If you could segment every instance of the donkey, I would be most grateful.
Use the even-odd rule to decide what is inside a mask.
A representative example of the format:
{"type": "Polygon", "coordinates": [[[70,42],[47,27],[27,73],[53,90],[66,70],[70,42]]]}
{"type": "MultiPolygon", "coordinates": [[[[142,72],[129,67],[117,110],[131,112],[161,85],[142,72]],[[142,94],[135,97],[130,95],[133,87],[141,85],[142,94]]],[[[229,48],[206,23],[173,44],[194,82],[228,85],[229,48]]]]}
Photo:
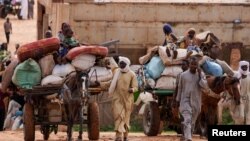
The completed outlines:
{"type": "Polygon", "coordinates": [[[240,82],[238,78],[237,77],[223,76],[216,77],[214,76],[207,76],[207,79],[208,85],[212,92],[218,95],[218,97],[217,98],[211,97],[206,94],[203,94],[202,99],[202,107],[201,112],[197,120],[196,125],[196,133],[200,134],[202,136],[207,136],[207,125],[213,125],[217,124],[217,105],[219,100],[219,94],[222,92],[227,91],[232,97],[235,102],[236,106],[240,104],[240,82]]]}
{"type": "Polygon", "coordinates": [[[80,127],[79,128],[79,133],[78,140],[82,140],[83,126],[83,120],[84,122],[83,113],[84,113],[83,108],[87,101],[87,99],[84,94],[85,94],[85,91],[88,86],[87,84],[88,82],[88,72],[78,72],[71,75],[69,75],[66,80],[63,87],[63,98],[65,106],[65,110],[67,117],[67,141],[71,141],[72,139],[72,128],[74,123],[79,123],[80,127]],[[83,86],[83,81],[86,84],[84,85],[83,86]]]}

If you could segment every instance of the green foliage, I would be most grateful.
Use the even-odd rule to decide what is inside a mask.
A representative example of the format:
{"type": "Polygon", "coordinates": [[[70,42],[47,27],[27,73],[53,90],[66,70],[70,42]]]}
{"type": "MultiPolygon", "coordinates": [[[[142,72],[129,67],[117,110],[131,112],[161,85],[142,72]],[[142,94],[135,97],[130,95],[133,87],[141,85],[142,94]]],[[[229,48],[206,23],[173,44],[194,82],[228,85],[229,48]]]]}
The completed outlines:
{"type": "Polygon", "coordinates": [[[100,131],[105,132],[114,131],[114,125],[105,125],[107,126],[102,126],[100,127],[100,131]]]}
{"type": "Polygon", "coordinates": [[[230,125],[234,124],[232,117],[231,117],[229,109],[227,109],[223,111],[222,118],[222,124],[225,125],[230,125]]]}

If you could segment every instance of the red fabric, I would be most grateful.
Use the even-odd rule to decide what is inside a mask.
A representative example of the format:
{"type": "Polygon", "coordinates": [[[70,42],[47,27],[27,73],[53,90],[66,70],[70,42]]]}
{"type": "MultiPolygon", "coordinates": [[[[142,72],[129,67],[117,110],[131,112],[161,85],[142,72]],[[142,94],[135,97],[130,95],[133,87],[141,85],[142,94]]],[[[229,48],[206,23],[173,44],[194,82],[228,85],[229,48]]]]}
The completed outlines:
{"type": "Polygon", "coordinates": [[[108,49],[107,47],[99,46],[79,46],[81,47],[76,47],[72,49],[67,53],[66,57],[70,60],[72,60],[77,56],[81,54],[89,54],[96,55],[104,57],[108,55],[108,49]]]}
{"type": "Polygon", "coordinates": [[[39,59],[45,55],[54,51],[58,51],[60,46],[60,42],[58,38],[46,38],[48,39],[44,39],[33,42],[23,45],[17,50],[17,54],[19,59],[21,62],[24,61],[29,58],[38,59],[39,59]]]}

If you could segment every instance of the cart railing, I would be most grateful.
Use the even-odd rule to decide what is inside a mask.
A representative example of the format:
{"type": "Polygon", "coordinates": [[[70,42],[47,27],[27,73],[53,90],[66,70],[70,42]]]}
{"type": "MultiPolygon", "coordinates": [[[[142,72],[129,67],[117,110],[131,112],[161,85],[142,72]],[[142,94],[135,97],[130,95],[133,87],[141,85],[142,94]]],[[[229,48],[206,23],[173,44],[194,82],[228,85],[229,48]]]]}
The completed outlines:
{"type": "Polygon", "coordinates": [[[34,95],[48,95],[56,93],[59,93],[61,88],[62,88],[62,84],[58,85],[49,85],[39,86],[35,86],[31,89],[19,88],[19,91],[21,95],[27,95],[25,94],[34,95]]]}

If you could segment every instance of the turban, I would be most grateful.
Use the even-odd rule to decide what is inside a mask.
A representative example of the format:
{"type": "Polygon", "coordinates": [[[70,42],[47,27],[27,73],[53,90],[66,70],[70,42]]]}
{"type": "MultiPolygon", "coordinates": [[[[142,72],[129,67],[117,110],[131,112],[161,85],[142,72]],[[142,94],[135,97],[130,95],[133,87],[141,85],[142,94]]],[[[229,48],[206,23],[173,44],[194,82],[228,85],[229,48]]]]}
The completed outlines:
{"type": "Polygon", "coordinates": [[[172,33],[172,29],[171,25],[167,24],[166,23],[163,27],[163,30],[165,34],[167,34],[172,33]]]}
{"type": "Polygon", "coordinates": [[[245,61],[240,61],[239,63],[239,67],[238,71],[240,74],[247,75],[249,72],[249,62],[245,61]],[[242,67],[243,66],[247,66],[248,67],[246,71],[242,70],[241,66],[242,67]]]}

